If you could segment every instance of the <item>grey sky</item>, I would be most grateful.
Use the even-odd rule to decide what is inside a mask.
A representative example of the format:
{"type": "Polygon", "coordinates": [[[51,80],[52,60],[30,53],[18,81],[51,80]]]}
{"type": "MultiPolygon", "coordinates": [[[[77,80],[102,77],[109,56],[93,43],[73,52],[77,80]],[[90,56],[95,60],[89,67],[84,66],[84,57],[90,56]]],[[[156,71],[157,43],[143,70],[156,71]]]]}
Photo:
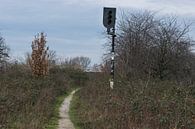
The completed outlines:
{"type": "Polygon", "coordinates": [[[102,11],[104,6],[112,6],[117,7],[118,11],[120,11],[126,8],[133,9],[147,9],[155,11],[159,11],[163,14],[175,14],[185,19],[189,19],[191,22],[195,22],[195,1],[193,0],[126,0],[1,0],[0,9],[0,31],[2,35],[6,40],[6,42],[10,47],[12,56],[17,57],[24,56],[25,53],[31,51],[30,45],[34,35],[42,31],[47,33],[47,38],[50,49],[55,50],[60,57],[87,56],[91,58],[94,63],[98,63],[101,62],[101,57],[104,52],[103,45],[105,42],[104,35],[101,34],[105,30],[102,24],[102,11]]]}

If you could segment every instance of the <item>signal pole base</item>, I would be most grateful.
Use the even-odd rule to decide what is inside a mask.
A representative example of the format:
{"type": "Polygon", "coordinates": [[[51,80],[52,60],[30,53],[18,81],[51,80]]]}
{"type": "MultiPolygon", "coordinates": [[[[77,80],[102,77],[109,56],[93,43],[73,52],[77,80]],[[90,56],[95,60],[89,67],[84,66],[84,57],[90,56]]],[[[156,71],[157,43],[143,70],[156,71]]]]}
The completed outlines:
{"type": "Polygon", "coordinates": [[[114,83],[114,81],[112,80],[110,80],[110,88],[113,89],[114,83]]]}

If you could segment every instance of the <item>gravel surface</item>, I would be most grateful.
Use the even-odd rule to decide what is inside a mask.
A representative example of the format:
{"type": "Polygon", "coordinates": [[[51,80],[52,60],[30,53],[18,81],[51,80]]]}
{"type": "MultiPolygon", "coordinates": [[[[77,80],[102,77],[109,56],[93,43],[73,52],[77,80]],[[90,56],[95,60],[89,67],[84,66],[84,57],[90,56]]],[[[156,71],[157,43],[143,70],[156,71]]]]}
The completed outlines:
{"type": "Polygon", "coordinates": [[[69,117],[69,113],[68,115],[70,103],[71,99],[72,101],[73,94],[77,91],[75,90],[67,97],[66,97],[62,104],[62,106],[60,108],[60,117],[59,122],[58,129],[75,129],[72,122],[71,121],[69,117]]]}

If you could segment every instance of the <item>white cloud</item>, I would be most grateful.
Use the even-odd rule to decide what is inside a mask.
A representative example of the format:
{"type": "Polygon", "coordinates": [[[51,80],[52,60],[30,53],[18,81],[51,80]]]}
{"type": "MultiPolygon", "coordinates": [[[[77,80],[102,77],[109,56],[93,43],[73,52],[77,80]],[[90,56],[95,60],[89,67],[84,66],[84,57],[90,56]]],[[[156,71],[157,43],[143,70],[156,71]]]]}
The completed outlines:
{"type": "Polygon", "coordinates": [[[156,10],[162,13],[170,13],[180,15],[185,18],[188,17],[189,18],[195,17],[195,7],[194,9],[195,1],[193,0],[2,0],[0,6],[0,28],[2,28],[1,32],[2,32],[11,48],[14,51],[13,54],[17,53],[21,54],[22,52],[24,53],[29,50],[29,43],[32,41],[33,35],[41,31],[45,31],[48,35],[48,43],[51,49],[57,50],[57,53],[69,56],[82,55],[89,56],[95,60],[99,60],[102,55],[103,51],[102,46],[105,42],[102,40],[101,33],[104,29],[102,25],[102,7],[106,6],[110,6],[117,7],[120,13],[120,9],[128,8],[133,9],[143,9],[156,10]]]}
{"type": "Polygon", "coordinates": [[[195,7],[194,9],[195,1],[193,0],[71,0],[73,1],[65,0],[58,0],[64,3],[64,5],[69,4],[90,5],[88,6],[111,6],[121,8],[130,8],[141,9],[158,10],[158,11],[160,10],[165,13],[174,13],[183,15],[186,14],[190,14],[195,13],[195,7]]]}

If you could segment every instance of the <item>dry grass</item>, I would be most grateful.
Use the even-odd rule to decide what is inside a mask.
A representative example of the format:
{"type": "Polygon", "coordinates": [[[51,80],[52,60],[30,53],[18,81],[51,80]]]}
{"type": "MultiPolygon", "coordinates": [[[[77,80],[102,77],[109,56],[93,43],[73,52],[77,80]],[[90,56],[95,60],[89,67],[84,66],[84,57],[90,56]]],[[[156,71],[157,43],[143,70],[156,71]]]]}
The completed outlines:
{"type": "Polygon", "coordinates": [[[66,94],[69,89],[70,91],[70,85],[76,84],[75,83],[76,78],[70,77],[78,72],[81,73],[81,71],[76,71],[69,69],[65,69],[55,68],[50,71],[50,75],[45,77],[32,77],[29,69],[27,69],[25,65],[13,65],[7,73],[0,75],[0,128],[3,129],[43,129],[52,116],[54,111],[55,107],[54,105],[57,97],[66,94]]]}
{"type": "Polygon", "coordinates": [[[90,81],[90,84],[86,87],[82,88],[76,95],[74,99],[74,105],[72,106],[74,109],[74,116],[76,120],[75,123],[83,129],[194,129],[195,127],[195,102],[194,104],[195,96],[195,86],[184,86],[168,81],[154,81],[146,82],[141,80],[128,82],[127,81],[123,81],[118,82],[113,90],[110,89],[106,77],[102,76],[90,81]]]}

